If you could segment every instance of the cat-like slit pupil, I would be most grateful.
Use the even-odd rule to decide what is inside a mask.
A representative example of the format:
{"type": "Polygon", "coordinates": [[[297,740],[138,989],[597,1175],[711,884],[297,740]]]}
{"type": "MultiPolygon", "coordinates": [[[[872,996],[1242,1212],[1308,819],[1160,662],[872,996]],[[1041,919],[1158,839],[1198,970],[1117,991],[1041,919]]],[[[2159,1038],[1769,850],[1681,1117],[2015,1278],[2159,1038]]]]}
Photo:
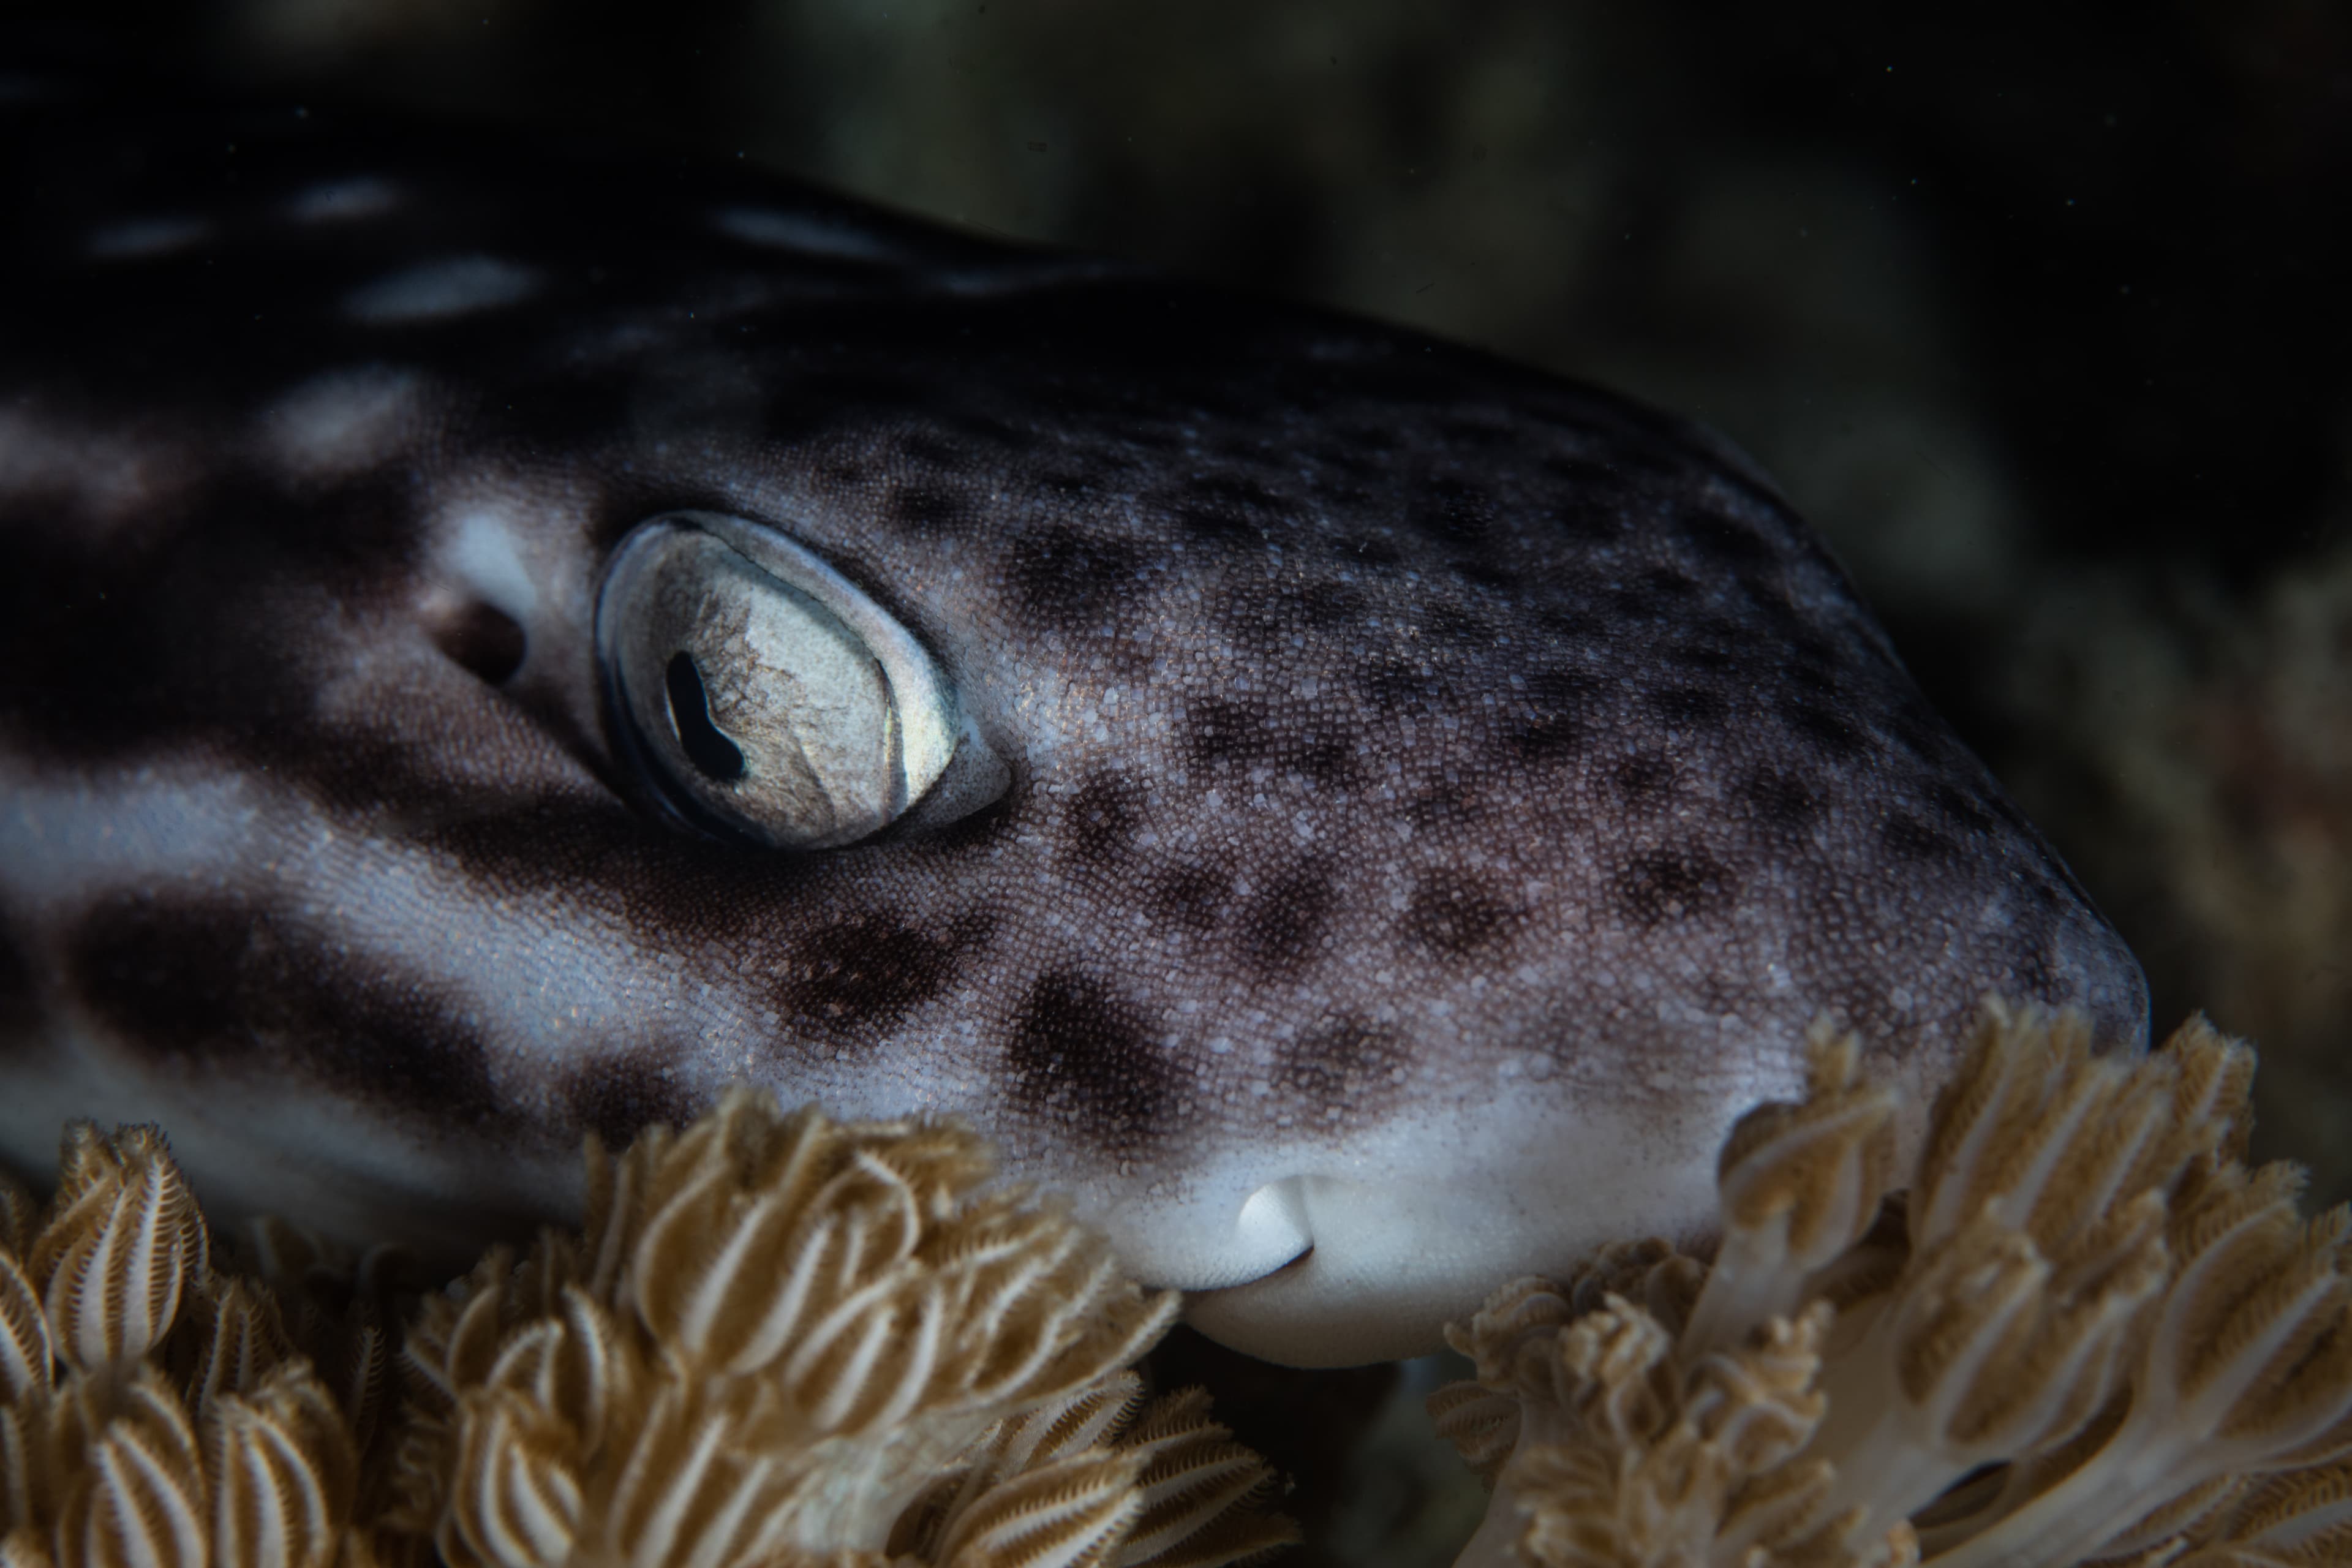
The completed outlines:
{"type": "Polygon", "coordinates": [[[705,687],[696,662],[687,650],[675,651],[667,667],[666,679],[670,718],[678,742],[696,768],[713,783],[730,784],[740,778],[745,769],[741,751],[717,727],[709,716],[705,687]]]}

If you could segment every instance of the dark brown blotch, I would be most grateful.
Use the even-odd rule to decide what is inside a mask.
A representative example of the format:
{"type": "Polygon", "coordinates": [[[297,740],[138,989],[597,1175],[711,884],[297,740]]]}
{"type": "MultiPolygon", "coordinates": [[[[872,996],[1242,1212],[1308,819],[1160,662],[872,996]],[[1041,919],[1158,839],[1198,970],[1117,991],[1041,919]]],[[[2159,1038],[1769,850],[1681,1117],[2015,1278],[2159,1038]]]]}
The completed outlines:
{"type": "Polygon", "coordinates": [[[1646,805],[1654,804],[1672,781],[1674,770],[1670,762],[1662,753],[1645,752],[1623,759],[1609,769],[1609,779],[1617,795],[1629,805],[1646,805]]]}
{"type": "Polygon", "coordinates": [[[889,515],[900,527],[925,537],[950,534],[970,528],[979,518],[979,509],[968,492],[932,483],[910,483],[899,486],[890,497],[889,515]]]}
{"type": "Polygon", "coordinates": [[[81,1000],[134,1053],[204,1073],[250,1072],[322,1083],[344,1099],[404,1117],[480,1123],[511,1121],[488,1076],[487,1048],[457,1004],[418,977],[372,963],[323,933],[237,900],[204,898],[171,901],[127,896],[104,901],[78,921],[66,939],[68,980],[81,1000]]]}
{"type": "Polygon", "coordinates": [[[1439,640],[1462,647],[1481,646],[1490,642],[1496,634],[1494,625],[1485,617],[1464,606],[1441,602],[1431,605],[1426,613],[1425,625],[1432,635],[1439,640]]]}
{"type": "Polygon", "coordinates": [[[1285,756],[1306,777],[1323,786],[1343,787],[1353,780],[1357,771],[1357,758],[1353,747],[1342,738],[1312,731],[1303,734],[1285,756]]]}
{"type": "Polygon", "coordinates": [[[1852,758],[1862,751],[1865,738],[1863,731],[1844,717],[1818,703],[1790,698],[1779,704],[1779,713],[1789,726],[1812,742],[1821,750],[1837,758],[1852,758]]]}
{"type": "Polygon", "coordinates": [[[1905,860],[1957,860],[1962,858],[1961,847],[1947,834],[1931,826],[1906,812],[1892,811],[1883,819],[1878,837],[1883,847],[1893,856],[1905,860]]]}
{"type": "Polygon", "coordinates": [[[1757,823],[1780,832],[1793,834],[1810,829],[1822,814],[1822,805],[1816,792],[1803,781],[1776,770],[1761,769],[1741,783],[1737,794],[1748,804],[1757,823]]]}
{"type": "Polygon", "coordinates": [[[1085,534],[1068,527],[1055,526],[1035,530],[1016,539],[1011,548],[1008,578],[1016,596],[1016,609],[1036,624],[1066,631],[1089,630],[1124,607],[1136,592],[1135,577],[1143,559],[1139,549],[1124,540],[1085,534]]]}
{"type": "Polygon", "coordinates": [[[665,1055],[643,1049],[595,1060],[575,1072],[561,1092],[572,1123],[594,1132],[609,1151],[625,1149],[647,1127],[658,1122],[681,1128],[701,1109],[679,1085],[665,1055]]]}
{"type": "Polygon", "coordinates": [[[1197,767],[1234,762],[1270,761],[1280,750],[1280,738],[1273,731],[1262,710],[1213,697],[1191,702],[1183,744],[1188,761],[1197,767]]]}
{"type": "Polygon", "coordinates": [[[1321,866],[1309,864],[1286,873],[1245,900],[1237,929],[1243,953],[1262,975],[1276,976],[1293,973],[1316,953],[1337,900],[1329,875],[1321,866]]]}
{"type": "Polygon", "coordinates": [[[1506,942],[1518,921],[1518,912],[1486,880],[1459,871],[1440,871],[1422,877],[1408,902],[1403,923],[1406,933],[1418,943],[1445,957],[1454,960],[1487,953],[1506,942]]]}
{"type": "Polygon", "coordinates": [[[1126,1148],[1155,1141],[1174,1130],[1175,1087],[1169,1065],[1150,1042],[1143,1014],[1102,980],[1079,971],[1049,972],[1032,985],[1016,1016],[1006,1054],[1015,1094],[1033,1112],[1075,1118],[1077,1131],[1109,1148],[1126,1148]]]}
{"type": "Polygon", "coordinates": [[[1523,761],[1538,763],[1560,761],[1580,754],[1588,740],[1588,728],[1580,708],[1585,683],[1574,671],[1539,670],[1528,677],[1522,712],[1509,737],[1512,747],[1523,761]]]}
{"type": "Polygon", "coordinates": [[[1344,1128],[1402,1094],[1412,1055],[1393,1031],[1352,1016],[1337,1019],[1277,1047],[1269,1077],[1276,1096],[1301,1108],[1298,1120],[1307,1127],[1344,1128]]]}
{"type": "Polygon", "coordinates": [[[1146,895],[1151,910],[1163,924],[1198,934],[1208,932],[1220,921],[1232,892],[1232,878],[1225,873],[1205,866],[1187,865],[1174,868],[1149,883],[1146,895]]]}
{"type": "Polygon", "coordinates": [[[1222,545],[1237,546],[1262,542],[1273,526],[1288,528],[1296,521],[1293,506],[1287,500],[1259,482],[1243,476],[1206,474],[1186,481],[1172,510],[1175,519],[1196,539],[1222,545]]]}
{"type": "Polygon", "coordinates": [[[1638,854],[1621,865],[1612,879],[1616,904],[1630,921],[1647,930],[1667,922],[1705,916],[1727,906],[1736,892],[1729,870],[1710,856],[1696,847],[1666,847],[1638,854]]]}
{"type": "Polygon", "coordinates": [[[1668,725],[1688,729],[1706,729],[1719,726],[1728,715],[1728,704],[1718,693],[1702,688],[1685,686],[1662,689],[1649,693],[1645,701],[1651,712],[1668,725]]]}
{"type": "Polygon", "coordinates": [[[912,1010],[949,990],[961,972],[963,952],[979,933],[971,930],[936,935],[885,914],[863,913],[827,924],[793,942],[775,993],[780,1010],[795,1024],[837,1037],[888,1029],[912,1010]]]}
{"type": "Polygon", "coordinates": [[[1992,833],[1997,826],[1997,819],[1975,799],[1948,782],[1938,781],[1930,785],[1929,800],[1947,821],[1969,832],[1981,835],[1992,833]]]}
{"type": "Polygon", "coordinates": [[[1100,774],[1087,781],[1068,797],[1064,809],[1063,836],[1074,855],[1089,865],[1101,868],[1115,868],[1131,860],[1135,853],[1135,838],[1144,824],[1144,789],[1131,779],[1114,774],[1100,774]]]}

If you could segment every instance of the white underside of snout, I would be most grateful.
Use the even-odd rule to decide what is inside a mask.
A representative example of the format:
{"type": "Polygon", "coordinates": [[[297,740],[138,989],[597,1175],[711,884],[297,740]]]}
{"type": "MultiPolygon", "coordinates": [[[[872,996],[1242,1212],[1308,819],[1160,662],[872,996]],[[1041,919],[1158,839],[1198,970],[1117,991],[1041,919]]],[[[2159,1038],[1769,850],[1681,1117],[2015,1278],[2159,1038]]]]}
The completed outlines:
{"type": "Polygon", "coordinates": [[[1280,1152],[1288,1172],[1271,1180],[1201,1182],[1185,1205],[1131,1201],[1094,1209],[1143,1279],[1188,1291],[1187,1321],[1211,1338],[1255,1357],[1298,1366],[1339,1366],[1417,1356],[1443,1348],[1443,1325],[1469,1317],[1496,1289],[1528,1273],[1559,1275],[1607,1241],[1659,1237],[1686,1244],[1715,1229],[1717,1152],[1733,1118],[1759,1100],[1787,1097],[1794,1084],[1776,1080],[1769,1050],[1750,1067],[1680,1101],[1601,1104],[1549,1099],[1455,1109],[1444,1118],[1425,1116],[1348,1143],[1343,1153],[1301,1146],[1280,1152]]]}

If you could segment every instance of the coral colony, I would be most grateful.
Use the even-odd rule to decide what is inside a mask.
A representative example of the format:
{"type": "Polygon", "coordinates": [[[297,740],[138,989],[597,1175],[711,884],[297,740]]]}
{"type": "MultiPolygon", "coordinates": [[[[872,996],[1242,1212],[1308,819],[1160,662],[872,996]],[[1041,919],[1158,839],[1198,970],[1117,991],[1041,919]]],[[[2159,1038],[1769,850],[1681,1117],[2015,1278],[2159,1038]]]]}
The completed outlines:
{"type": "Polygon", "coordinates": [[[2159,1053],[2129,1063],[2094,1057],[2080,1020],[1989,1008],[1961,1070],[1937,1100],[1915,1169],[1895,1169],[1895,1098],[1860,1073],[1858,1041],[1816,1030],[1806,1099],[1752,1110],[1731,1133],[1719,1163],[1723,1237],[1712,1265],[1653,1243],[1612,1247],[1568,1279],[1510,1284],[1451,1336],[1478,1373],[1431,1397],[1438,1426],[1495,1485],[1495,1504],[1461,1564],[1880,1567],[1924,1561],[1946,1568],[2100,1563],[2241,1568],[2352,1561],[2352,1288],[2343,1210],[2307,1224],[2297,1215],[2298,1170],[2242,1164],[2252,1052],[2192,1020],[2159,1053]]]}
{"type": "MultiPolygon", "coordinates": [[[[680,1133],[656,1127],[615,1158],[590,1142],[584,1226],[488,1255],[467,1277],[401,1310],[382,1257],[341,1257],[284,1225],[257,1225],[231,1269],[156,1130],[68,1128],[50,1202],[0,1185],[0,1568],[1213,1568],[1263,1560],[1297,1534],[1268,1505],[1276,1478],[1186,1391],[1147,1401],[1132,1364],[1172,1322],[1176,1300],[1125,1280],[1106,1244],[1046,1197],[992,1184],[984,1147],[953,1124],[840,1124],[740,1092],[680,1133]]],[[[1462,1568],[1988,1568],[1994,1564],[2272,1568],[2352,1561],[2352,1263],[2344,1213],[2301,1220],[2294,1169],[2242,1163],[2253,1054],[2196,1020],[2144,1060],[2099,1058],[2080,1019],[1989,1005],[1961,1071],[1935,1101],[1916,1163],[1898,1169],[1899,1097],[1864,1074],[1859,1040],[1816,1028],[1804,1100],[1752,1110],[1720,1157],[1721,1239],[1710,1260],[1649,1240],[1612,1244],[1563,1280],[1520,1279],[1449,1332],[1477,1373],[1431,1398],[1435,1424],[1495,1490],[1462,1568]]]]}

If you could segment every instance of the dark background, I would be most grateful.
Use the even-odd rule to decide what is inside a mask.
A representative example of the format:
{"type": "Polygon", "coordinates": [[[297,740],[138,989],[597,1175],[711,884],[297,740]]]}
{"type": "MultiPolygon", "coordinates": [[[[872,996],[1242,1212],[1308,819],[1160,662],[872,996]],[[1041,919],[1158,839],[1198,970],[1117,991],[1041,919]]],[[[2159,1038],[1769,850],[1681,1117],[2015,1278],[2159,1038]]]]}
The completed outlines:
{"type": "MultiPolygon", "coordinates": [[[[200,83],[762,164],[982,231],[1111,251],[1195,275],[1363,310],[1608,384],[1714,424],[1761,458],[1833,542],[1935,699],[2057,840],[2148,963],[2160,1029],[2196,1005],[2264,1047],[2260,1151],[2312,1162],[2324,1197],[2352,1194],[2352,5],[2331,0],[1887,5],[1850,0],[1286,4],[1275,0],[738,0],[698,6],[596,0],[128,0],[14,6],[17,26],[66,29],[200,83]]],[[[1378,1388],[1361,1380],[1250,1387],[1226,1367],[1220,1409],[1314,1489],[1316,1458],[1258,1417],[1284,1405],[1355,1421],[1378,1388]]],[[[1460,1499],[1335,1523],[1348,1562],[1444,1562],[1460,1499]]]]}

